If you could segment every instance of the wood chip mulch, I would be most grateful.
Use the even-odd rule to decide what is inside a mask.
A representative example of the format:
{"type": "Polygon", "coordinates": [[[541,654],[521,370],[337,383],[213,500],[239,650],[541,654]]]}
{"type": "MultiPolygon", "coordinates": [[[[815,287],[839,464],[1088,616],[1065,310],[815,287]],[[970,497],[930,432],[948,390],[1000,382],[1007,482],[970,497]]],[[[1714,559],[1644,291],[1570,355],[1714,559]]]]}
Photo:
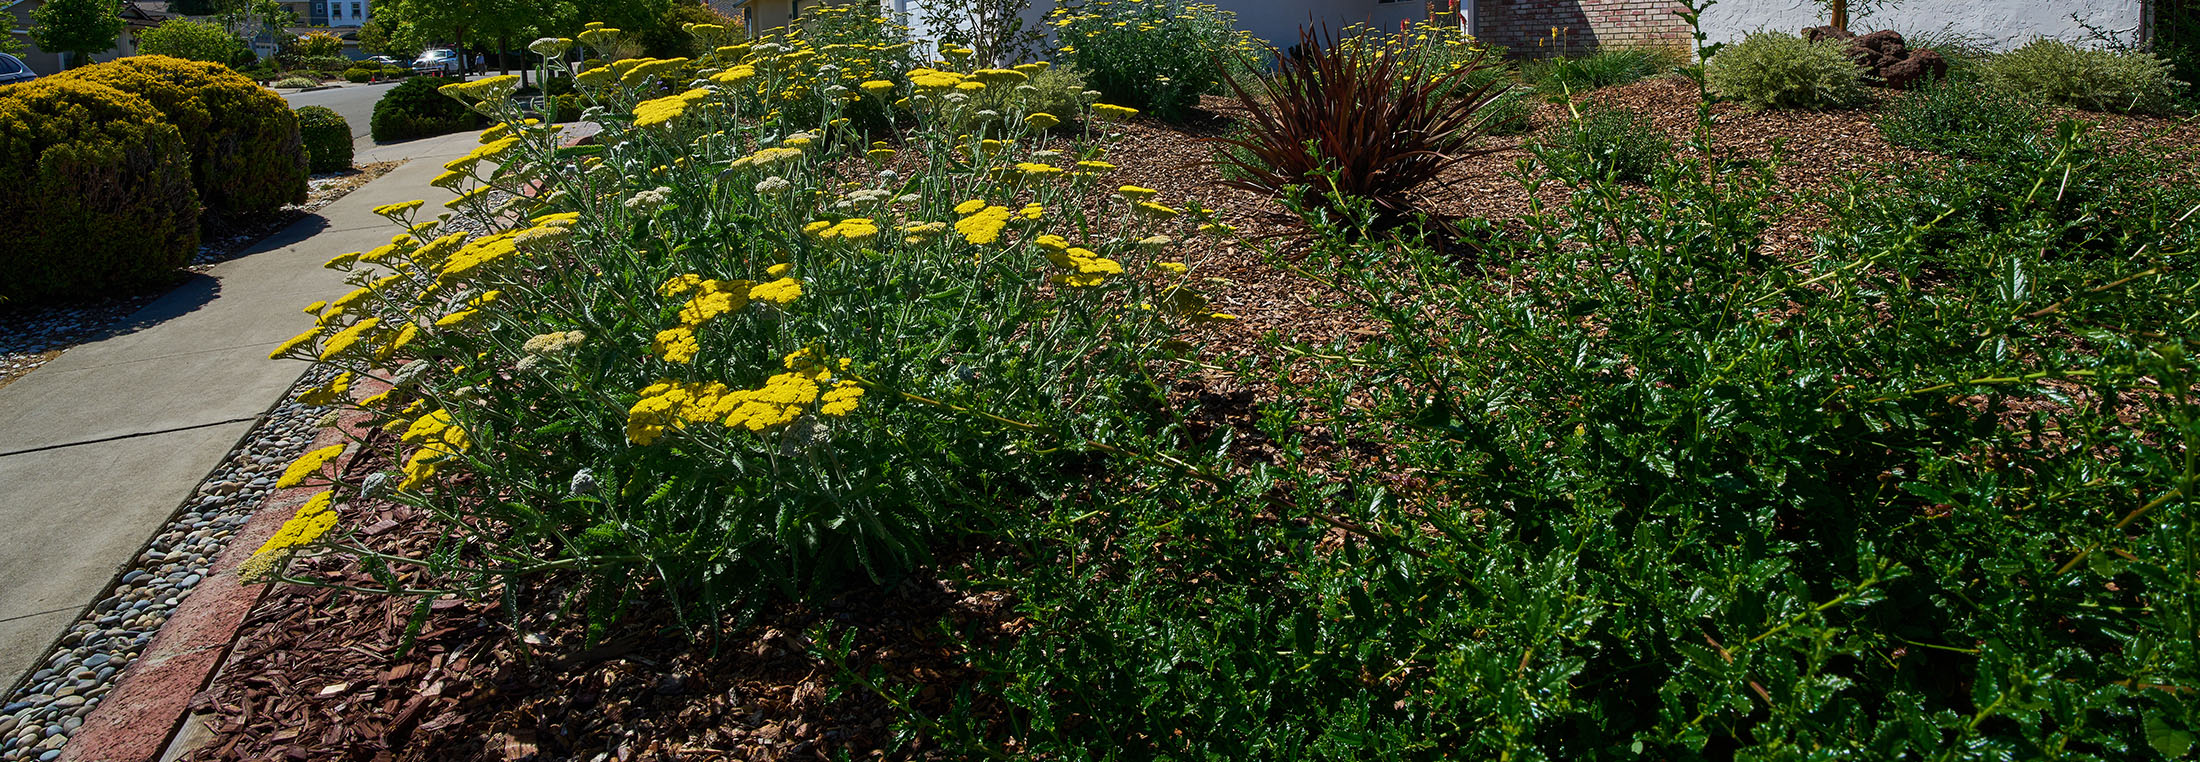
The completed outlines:
{"type": "MultiPolygon", "coordinates": [[[[586,645],[578,625],[533,614],[515,621],[499,602],[441,601],[410,651],[397,656],[412,604],[398,599],[288,586],[275,587],[251,615],[229,663],[194,704],[214,732],[187,760],[457,760],[606,759],[755,760],[903,757],[922,753],[893,722],[905,713],[877,694],[847,688],[813,639],[828,631],[858,633],[850,659],[858,671],[877,669],[893,683],[930,686],[909,700],[937,711],[971,678],[966,658],[931,633],[942,626],[979,634],[977,641],[1013,638],[1019,624],[1000,595],[966,593],[929,577],[856,593],[816,607],[785,607],[750,625],[696,634],[663,614],[635,617],[597,645],[586,645]]],[[[1219,366],[1263,351],[1265,335],[1314,343],[1369,334],[1378,327],[1321,285],[1270,263],[1304,256],[1303,227],[1269,199],[1221,185],[1200,137],[1221,134],[1228,122],[1220,117],[1182,129],[1137,120],[1109,159],[1122,168],[1110,181],[1159,188],[1174,203],[1195,199],[1241,230],[1237,243],[1193,257],[1217,307],[1243,318],[1211,327],[1202,355],[1217,366],[1193,395],[1241,419],[1262,384],[1237,380],[1219,366]]],[[[1752,112],[1719,104],[1716,143],[1740,159],[1780,159],[1778,178],[1797,195],[1829,189],[1850,173],[1931,156],[1888,145],[1873,124],[1893,94],[1863,108],[1826,113],[1752,112]]],[[[1526,213],[1527,200],[1511,174],[1533,136],[1489,138],[1490,153],[1465,162],[1422,191],[1422,201],[1434,214],[1505,219],[1526,213]]],[[[1645,112],[1680,144],[1695,126],[1696,90],[1685,81],[1664,78],[1594,93],[1589,101],[1645,112]]],[[[437,541],[433,527],[411,508],[371,502],[346,507],[345,525],[361,527],[379,551],[417,554],[437,541]]],[[[2200,126],[2158,119],[2086,115],[2128,144],[2180,151],[2200,151],[2200,126]]],[[[1820,218],[1805,205],[1771,231],[1766,246],[1805,252],[1820,218]]],[[[352,560],[331,557],[302,566],[332,582],[373,585],[352,560]]],[[[558,609],[558,591],[546,588],[520,607],[532,612],[558,609]]],[[[1543,130],[1560,119],[1559,107],[1547,105],[1537,119],[1543,130]]],[[[1565,190],[1552,185],[1545,204],[1563,203],[1565,190]]],[[[387,468],[368,459],[354,468],[387,468]]]]}

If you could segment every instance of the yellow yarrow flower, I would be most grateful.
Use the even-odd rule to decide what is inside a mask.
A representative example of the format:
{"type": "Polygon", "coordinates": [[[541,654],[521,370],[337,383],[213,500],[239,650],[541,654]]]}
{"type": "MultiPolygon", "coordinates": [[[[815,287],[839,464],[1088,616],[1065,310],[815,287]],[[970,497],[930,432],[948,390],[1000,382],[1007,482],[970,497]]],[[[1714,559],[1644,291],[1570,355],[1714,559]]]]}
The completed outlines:
{"type": "Polygon", "coordinates": [[[347,446],[343,444],[335,444],[305,453],[291,463],[276,482],[275,489],[285,489],[298,486],[307,479],[319,472],[321,468],[342,454],[347,446]]]}
{"type": "Polygon", "coordinates": [[[342,355],[354,346],[366,332],[372,330],[381,320],[376,317],[369,317],[330,337],[319,355],[319,360],[328,361],[342,355]]]}
{"type": "Polygon", "coordinates": [[[1011,211],[1006,206],[987,206],[957,222],[954,227],[969,243],[983,245],[997,242],[1011,215],[1011,211]]]}
{"type": "Polygon", "coordinates": [[[309,499],[266,541],[239,567],[240,578],[249,583],[264,581],[273,577],[295,549],[315,542],[336,526],[338,517],[333,508],[334,492],[325,490],[309,499]]]}
{"type": "Polygon", "coordinates": [[[325,384],[316,386],[301,393],[297,398],[300,404],[316,407],[330,405],[343,400],[351,385],[354,376],[349,372],[343,372],[325,384]]]}
{"type": "Polygon", "coordinates": [[[655,335],[652,345],[653,352],[667,361],[683,364],[691,363],[699,351],[700,347],[692,328],[685,325],[661,331],[655,335]]]}
{"type": "Polygon", "coordinates": [[[801,296],[803,290],[799,281],[790,277],[783,277],[770,282],[754,286],[749,293],[749,299],[756,301],[760,301],[783,305],[790,303],[801,296]]]}

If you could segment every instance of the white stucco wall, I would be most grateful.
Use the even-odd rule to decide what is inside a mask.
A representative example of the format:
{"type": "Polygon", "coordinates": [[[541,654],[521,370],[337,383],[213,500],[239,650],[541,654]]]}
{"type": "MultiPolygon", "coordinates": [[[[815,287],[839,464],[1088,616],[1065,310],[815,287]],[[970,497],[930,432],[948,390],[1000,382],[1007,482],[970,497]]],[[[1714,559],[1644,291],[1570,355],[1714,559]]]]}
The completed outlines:
{"type": "MultiPolygon", "coordinates": [[[[2007,50],[2042,35],[2080,41],[2088,32],[2070,18],[2073,12],[2102,29],[2124,31],[2139,26],[2143,0],[1904,0],[1893,7],[1868,16],[1852,18],[1848,28],[1859,33],[1889,28],[1904,33],[1951,31],[1973,37],[1995,49],[2007,50]]],[[[1712,42],[1732,41],[1760,29],[1793,33],[1826,22],[1822,6],[1814,0],[1725,0],[1704,13],[1703,23],[1712,42]]]]}

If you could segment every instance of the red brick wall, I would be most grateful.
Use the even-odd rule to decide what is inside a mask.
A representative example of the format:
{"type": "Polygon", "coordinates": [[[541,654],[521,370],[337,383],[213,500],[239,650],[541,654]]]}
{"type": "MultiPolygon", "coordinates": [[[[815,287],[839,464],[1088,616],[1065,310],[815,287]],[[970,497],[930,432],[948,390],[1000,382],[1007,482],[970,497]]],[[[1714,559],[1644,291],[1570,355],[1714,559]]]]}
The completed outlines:
{"type": "Polygon", "coordinates": [[[1691,40],[1686,26],[1671,12],[1680,6],[1672,0],[1478,0],[1474,6],[1474,35],[1480,39],[1506,47],[1515,55],[1538,57],[1586,52],[1601,47],[1650,47],[1687,48],[1691,40]]]}

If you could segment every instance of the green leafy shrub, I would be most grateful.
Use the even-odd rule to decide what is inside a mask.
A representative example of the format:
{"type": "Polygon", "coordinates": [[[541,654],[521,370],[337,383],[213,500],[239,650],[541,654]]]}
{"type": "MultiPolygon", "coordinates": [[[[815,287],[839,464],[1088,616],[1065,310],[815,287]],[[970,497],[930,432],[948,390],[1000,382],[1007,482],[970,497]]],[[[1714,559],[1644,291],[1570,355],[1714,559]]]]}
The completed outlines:
{"type": "Polygon", "coordinates": [[[163,56],[135,56],[69,71],[64,76],[98,82],[145,98],[180,130],[191,156],[192,172],[200,199],[210,214],[227,216],[263,213],[306,200],[307,161],[295,116],[283,99],[219,64],[187,61],[163,56]]]}
{"type": "Polygon", "coordinates": [[[1705,74],[1711,91],[1719,97],[1739,101],[1753,108],[1806,109],[1825,109],[1860,104],[1867,96],[1861,67],[1848,57],[1842,44],[1831,40],[1813,42],[1782,32],[1758,32],[1722,50],[1706,63],[1705,74]]]}
{"type": "Polygon", "coordinates": [[[1107,103],[1144,110],[1163,120],[1184,119],[1202,94],[1219,93],[1224,76],[1223,60],[1262,54],[1251,36],[1234,27],[1235,15],[1209,4],[1172,0],[1155,0],[1137,3],[1098,3],[1074,9],[1059,8],[1049,14],[1061,45],[1055,59],[1075,66],[1107,103]]]}
{"type": "Polygon", "coordinates": [[[310,170],[315,173],[341,171],[351,168],[354,151],[352,132],[347,120],[333,110],[319,106],[308,106],[297,109],[297,115],[304,144],[308,152],[310,170]]]}
{"type": "Polygon", "coordinates": [[[242,41],[219,24],[177,17],[166,20],[158,26],[137,34],[137,52],[143,55],[162,55],[191,60],[228,65],[234,63],[241,54],[249,54],[249,50],[242,41]]]}
{"type": "Polygon", "coordinates": [[[1676,64],[1671,53],[1663,50],[1614,48],[1598,50],[1586,56],[1530,61],[1522,65],[1522,78],[1543,91],[1577,93],[1631,83],[1663,74],[1671,70],[1676,64]]]}
{"type": "Polygon", "coordinates": [[[332,72],[339,74],[357,66],[359,63],[340,56],[331,55],[327,56],[298,56],[285,59],[278,58],[279,64],[293,70],[299,71],[332,72]]]}
{"type": "Polygon", "coordinates": [[[1949,80],[1928,84],[1898,101],[1879,121],[1879,128],[1891,143],[1942,153],[1975,157],[1997,153],[2039,134],[2045,119],[2039,107],[2005,91],[1949,80]]]}
{"type": "Polygon", "coordinates": [[[1536,148],[1539,158],[1561,179],[1577,183],[1607,178],[1630,182],[1642,182],[1650,179],[1673,153],[1673,144],[1646,115],[1632,110],[1601,109],[1561,126],[1547,143],[1536,148]]]}
{"type": "Polygon", "coordinates": [[[0,297],[13,300],[96,295],[112,289],[142,287],[163,282],[190,261],[198,242],[199,199],[192,186],[191,158],[182,135],[145,99],[87,79],[55,76],[0,89],[0,178],[0,237],[9,243],[0,249],[0,297]]]}
{"type": "Polygon", "coordinates": [[[481,118],[454,99],[439,92],[438,87],[448,83],[437,78],[415,78],[394,86],[378,100],[372,114],[370,131],[374,141],[385,142],[408,140],[476,129],[482,125],[481,118]]]}
{"type": "Polygon", "coordinates": [[[2082,48],[2062,40],[2043,38],[1988,60],[1982,75],[1988,85],[2042,102],[2088,110],[2121,113],[2166,113],[2185,84],[2172,79],[2170,63],[2146,51],[2116,51],[2082,48]]]}
{"type": "Polygon", "coordinates": [[[342,78],[353,83],[365,83],[376,79],[380,74],[380,68],[352,68],[343,72],[342,78]]]}

